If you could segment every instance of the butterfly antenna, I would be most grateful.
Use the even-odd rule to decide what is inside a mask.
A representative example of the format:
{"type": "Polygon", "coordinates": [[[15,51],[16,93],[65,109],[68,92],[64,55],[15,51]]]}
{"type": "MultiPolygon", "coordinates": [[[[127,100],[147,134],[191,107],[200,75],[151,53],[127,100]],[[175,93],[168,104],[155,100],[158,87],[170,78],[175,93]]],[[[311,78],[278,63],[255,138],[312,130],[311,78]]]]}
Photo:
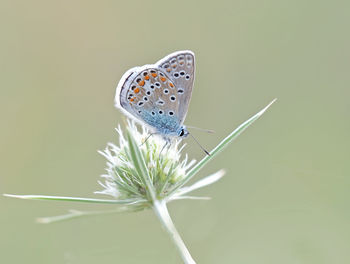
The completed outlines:
{"type": "Polygon", "coordinates": [[[215,131],[213,130],[200,128],[192,126],[187,126],[185,127],[195,129],[208,133],[215,133],[215,131]]]}
{"type": "Polygon", "coordinates": [[[198,141],[190,132],[189,134],[199,146],[206,154],[206,155],[211,156],[210,154],[198,141]]]}

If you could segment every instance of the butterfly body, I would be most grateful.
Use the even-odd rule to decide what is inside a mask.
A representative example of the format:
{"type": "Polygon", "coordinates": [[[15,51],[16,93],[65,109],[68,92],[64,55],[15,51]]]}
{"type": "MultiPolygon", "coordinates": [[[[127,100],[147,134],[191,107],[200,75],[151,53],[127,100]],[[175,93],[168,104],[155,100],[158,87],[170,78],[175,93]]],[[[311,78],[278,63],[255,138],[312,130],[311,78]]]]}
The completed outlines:
{"type": "Polygon", "coordinates": [[[117,107],[123,111],[126,115],[134,119],[140,123],[149,127],[154,133],[159,134],[165,139],[169,141],[171,137],[184,137],[188,135],[188,131],[183,124],[188,108],[189,102],[191,97],[194,78],[194,54],[190,51],[178,51],[167,56],[156,63],[133,68],[125,73],[117,86],[115,102],[117,107]]]}

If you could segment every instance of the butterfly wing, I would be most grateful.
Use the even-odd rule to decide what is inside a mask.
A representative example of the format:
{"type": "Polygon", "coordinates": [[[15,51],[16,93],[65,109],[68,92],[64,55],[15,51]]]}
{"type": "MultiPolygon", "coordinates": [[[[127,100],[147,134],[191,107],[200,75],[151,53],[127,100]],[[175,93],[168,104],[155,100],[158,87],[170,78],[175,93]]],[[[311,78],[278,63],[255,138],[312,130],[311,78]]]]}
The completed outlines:
{"type": "Polygon", "coordinates": [[[164,72],[152,65],[145,65],[147,66],[133,68],[126,73],[123,77],[120,84],[117,88],[116,99],[116,106],[121,109],[129,116],[142,123],[144,123],[160,134],[171,135],[175,136],[180,126],[179,117],[179,107],[177,91],[173,82],[168,78],[164,72]]]}
{"type": "Polygon", "coordinates": [[[191,98],[195,75],[195,57],[193,51],[186,50],[182,51],[175,52],[167,56],[156,63],[160,69],[162,69],[174,84],[179,98],[178,105],[179,103],[178,117],[179,115],[179,122],[182,124],[186,116],[189,104],[191,98]]]}
{"type": "Polygon", "coordinates": [[[124,74],[118,85],[116,93],[116,106],[122,110],[126,115],[135,119],[139,122],[147,125],[160,134],[171,135],[175,136],[184,121],[191,95],[194,76],[194,54],[189,51],[180,51],[169,55],[155,64],[132,68],[124,74]],[[170,71],[168,65],[171,66],[170,71]]]}

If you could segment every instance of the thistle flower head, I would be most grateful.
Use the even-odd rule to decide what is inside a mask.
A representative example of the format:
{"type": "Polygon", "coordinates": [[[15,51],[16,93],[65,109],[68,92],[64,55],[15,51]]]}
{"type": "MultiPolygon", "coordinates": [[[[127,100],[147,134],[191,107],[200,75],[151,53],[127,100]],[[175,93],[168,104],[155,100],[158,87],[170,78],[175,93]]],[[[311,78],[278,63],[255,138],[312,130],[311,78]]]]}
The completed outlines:
{"type": "Polygon", "coordinates": [[[104,151],[99,151],[107,160],[106,174],[102,175],[103,181],[98,182],[104,189],[95,193],[110,195],[117,199],[131,199],[137,204],[141,204],[146,207],[152,205],[154,199],[161,200],[168,200],[171,198],[170,193],[174,193],[178,183],[184,178],[188,169],[195,164],[195,160],[189,161],[187,154],[182,157],[181,152],[185,145],[180,146],[180,141],[174,139],[170,146],[163,149],[165,143],[162,139],[155,135],[150,136],[148,129],[144,127],[140,128],[132,121],[128,120],[126,133],[119,126],[116,130],[119,136],[119,144],[108,143],[104,151]]]}

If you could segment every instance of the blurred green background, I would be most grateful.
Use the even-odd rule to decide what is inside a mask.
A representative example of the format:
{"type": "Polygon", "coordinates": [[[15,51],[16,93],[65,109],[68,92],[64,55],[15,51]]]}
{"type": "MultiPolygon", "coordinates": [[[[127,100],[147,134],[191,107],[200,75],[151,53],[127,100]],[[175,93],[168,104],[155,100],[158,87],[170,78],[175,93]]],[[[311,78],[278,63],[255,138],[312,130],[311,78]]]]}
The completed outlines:
{"type": "MultiPolygon", "coordinates": [[[[1,143],[0,193],[60,195],[109,198],[92,194],[99,188],[97,181],[104,170],[106,160],[95,151],[104,148],[108,141],[118,141],[114,128],[122,119],[122,114],[113,107],[115,87],[123,73],[131,67],[151,63],[176,50],[191,49],[196,53],[197,65],[195,86],[186,124],[215,129],[214,135],[193,131],[203,145],[210,149],[237,126],[277,96],[277,101],[268,112],[198,175],[196,180],[224,167],[228,172],[221,181],[196,193],[213,197],[212,201],[179,201],[169,205],[170,213],[197,263],[293,264],[306,263],[350,263],[349,159],[350,69],[349,1],[278,1],[240,0],[222,1],[30,1],[0,0],[0,91],[1,143]]],[[[59,202],[27,201],[1,197],[0,263],[66,263],[182,263],[176,250],[151,211],[129,214],[117,214],[85,218],[48,225],[35,224],[35,217],[64,214],[69,209],[95,210],[113,208],[109,206],[59,202]]],[[[197,160],[203,157],[201,150],[189,138],[186,151],[197,160]]]]}

